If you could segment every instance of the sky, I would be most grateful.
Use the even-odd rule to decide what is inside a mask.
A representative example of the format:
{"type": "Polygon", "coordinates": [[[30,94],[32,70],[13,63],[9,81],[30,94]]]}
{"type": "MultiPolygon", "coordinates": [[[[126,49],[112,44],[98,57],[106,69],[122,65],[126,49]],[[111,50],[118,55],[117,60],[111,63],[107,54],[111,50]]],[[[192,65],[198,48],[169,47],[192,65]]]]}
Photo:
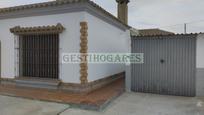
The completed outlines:
{"type": "MultiPolygon", "coordinates": [[[[178,33],[182,33],[184,30],[184,23],[188,24],[187,25],[187,31],[188,33],[195,32],[204,32],[204,0],[130,0],[130,3],[128,4],[129,8],[129,25],[137,29],[159,28],[178,33]]],[[[52,1],[50,0],[0,0],[0,8],[5,7],[34,3],[39,2],[52,1]]],[[[109,12],[116,16],[117,16],[117,5],[115,1],[116,0],[93,0],[94,2],[98,4],[109,12]]]]}

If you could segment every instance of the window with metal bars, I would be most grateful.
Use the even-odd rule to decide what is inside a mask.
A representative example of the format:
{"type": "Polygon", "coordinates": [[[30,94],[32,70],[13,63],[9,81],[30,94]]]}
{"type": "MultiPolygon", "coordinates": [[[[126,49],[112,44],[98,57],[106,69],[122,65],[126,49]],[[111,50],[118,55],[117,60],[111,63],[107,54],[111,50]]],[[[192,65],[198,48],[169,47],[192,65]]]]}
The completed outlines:
{"type": "Polygon", "coordinates": [[[37,35],[20,35],[19,38],[19,63],[20,61],[19,68],[19,72],[20,76],[24,77],[28,77],[47,78],[58,79],[59,71],[59,34],[41,34],[37,35]]]}

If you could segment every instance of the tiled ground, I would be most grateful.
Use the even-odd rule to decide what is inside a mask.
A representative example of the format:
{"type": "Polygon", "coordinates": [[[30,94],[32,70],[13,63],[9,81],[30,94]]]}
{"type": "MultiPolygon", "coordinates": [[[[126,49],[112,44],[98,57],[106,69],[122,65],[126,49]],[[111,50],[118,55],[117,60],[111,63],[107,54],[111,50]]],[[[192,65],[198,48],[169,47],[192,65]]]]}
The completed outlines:
{"type": "Polygon", "coordinates": [[[0,94],[4,95],[8,95],[12,96],[21,97],[32,99],[57,102],[63,103],[67,103],[73,105],[90,109],[101,109],[99,108],[104,106],[104,104],[105,104],[113,98],[116,97],[121,94],[124,90],[124,79],[119,79],[113,83],[106,86],[90,93],[86,94],[75,94],[67,92],[52,90],[39,89],[29,88],[16,87],[12,85],[0,85],[0,94]]]}

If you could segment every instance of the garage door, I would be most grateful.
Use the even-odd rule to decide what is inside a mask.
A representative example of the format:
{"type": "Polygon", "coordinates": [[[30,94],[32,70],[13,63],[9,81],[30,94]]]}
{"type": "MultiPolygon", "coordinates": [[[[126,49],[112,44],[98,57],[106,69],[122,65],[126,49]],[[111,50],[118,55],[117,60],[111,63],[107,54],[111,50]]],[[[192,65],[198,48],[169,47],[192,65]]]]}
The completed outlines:
{"type": "Polygon", "coordinates": [[[175,35],[171,36],[164,36],[142,37],[138,37],[132,38],[132,53],[144,53],[144,64],[132,64],[131,68],[132,70],[131,87],[132,91],[139,92],[152,93],[168,95],[189,96],[195,96],[195,69],[196,67],[195,62],[196,40],[196,36],[192,35],[175,35]]]}

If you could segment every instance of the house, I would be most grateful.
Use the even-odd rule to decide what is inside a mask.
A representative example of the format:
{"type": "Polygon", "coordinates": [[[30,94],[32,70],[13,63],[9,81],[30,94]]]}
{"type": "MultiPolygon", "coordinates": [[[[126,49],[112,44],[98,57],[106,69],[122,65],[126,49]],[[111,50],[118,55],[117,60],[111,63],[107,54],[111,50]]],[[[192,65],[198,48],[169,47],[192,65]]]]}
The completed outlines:
{"type": "Polygon", "coordinates": [[[87,92],[102,86],[124,75],[125,69],[126,68],[125,64],[101,64],[79,63],[70,63],[66,64],[62,63],[63,58],[62,53],[78,53],[82,54],[93,53],[124,53],[129,52],[130,46],[130,28],[127,24],[127,4],[130,0],[117,0],[118,6],[118,18],[109,13],[93,2],[89,0],[56,0],[47,2],[26,5],[0,9],[0,20],[1,62],[1,83],[12,83],[16,85],[30,87],[35,87],[57,89],[62,89],[75,92],[87,92]]]}
{"type": "Polygon", "coordinates": [[[105,85],[119,78],[126,76],[126,87],[127,91],[151,93],[170,95],[187,96],[204,96],[204,87],[203,83],[204,79],[203,45],[204,39],[204,34],[176,34],[164,30],[156,29],[151,29],[139,30],[132,28],[127,24],[128,16],[128,5],[129,0],[115,0],[118,4],[118,19],[90,0],[58,0],[54,1],[0,9],[0,16],[1,66],[1,83],[6,84],[10,83],[19,86],[33,87],[55,89],[61,89],[73,92],[89,92],[105,85]],[[64,59],[64,54],[78,53],[82,56],[86,56],[90,53],[144,53],[144,63],[136,64],[135,63],[129,64],[119,63],[121,64],[105,63],[93,64],[86,61],[78,63],[63,63],[64,59]]]}

